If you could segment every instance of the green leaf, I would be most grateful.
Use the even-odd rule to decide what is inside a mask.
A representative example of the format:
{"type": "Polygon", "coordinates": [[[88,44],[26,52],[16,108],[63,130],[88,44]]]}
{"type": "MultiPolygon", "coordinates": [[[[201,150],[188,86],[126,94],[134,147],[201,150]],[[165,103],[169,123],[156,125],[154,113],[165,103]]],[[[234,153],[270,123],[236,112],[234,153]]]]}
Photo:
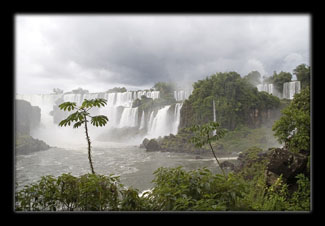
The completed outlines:
{"type": "Polygon", "coordinates": [[[81,126],[84,122],[85,121],[80,121],[76,123],[73,125],[73,128],[77,128],[81,126]]]}
{"type": "Polygon", "coordinates": [[[107,117],[103,115],[98,115],[100,116],[93,116],[91,119],[91,124],[97,127],[99,126],[103,126],[106,125],[107,121],[108,123],[108,119],[107,117]]]}
{"type": "Polygon", "coordinates": [[[74,102],[65,102],[59,105],[59,107],[60,109],[66,111],[66,110],[70,111],[75,109],[76,105],[76,103],[74,102]]]}

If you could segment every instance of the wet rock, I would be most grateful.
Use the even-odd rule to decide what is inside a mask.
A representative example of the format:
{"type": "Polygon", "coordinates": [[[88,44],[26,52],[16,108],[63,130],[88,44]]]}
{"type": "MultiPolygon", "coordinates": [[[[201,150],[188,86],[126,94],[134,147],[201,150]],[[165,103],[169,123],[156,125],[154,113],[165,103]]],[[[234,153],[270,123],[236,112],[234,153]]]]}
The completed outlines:
{"type": "Polygon", "coordinates": [[[15,151],[17,155],[31,154],[32,153],[44,150],[47,150],[51,147],[43,141],[41,140],[35,139],[30,136],[26,135],[28,136],[21,136],[17,137],[15,151]]]}
{"type": "Polygon", "coordinates": [[[288,150],[278,148],[271,151],[269,155],[269,162],[266,169],[265,173],[266,177],[266,183],[271,186],[275,181],[282,173],[283,179],[287,184],[291,184],[295,183],[296,179],[295,178],[298,174],[302,173],[306,173],[306,169],[308,158],[307,156],[301,154],[289,152],[288,150]]]}
{"type": "Polygon", "coordinates": [[[145,145],[147,151],[159,151],[161,149],[159,144],[158,143],[155,139],[151,139],[147,144],[146,147],[145,145]]]}
{"type": "Polygon", "coordinates": [[[142,148],[146,148],[147,144],[149,143],[149,139],[145,138],[142,143],[143,144],[140,144],[141,149],[142,148]]]}

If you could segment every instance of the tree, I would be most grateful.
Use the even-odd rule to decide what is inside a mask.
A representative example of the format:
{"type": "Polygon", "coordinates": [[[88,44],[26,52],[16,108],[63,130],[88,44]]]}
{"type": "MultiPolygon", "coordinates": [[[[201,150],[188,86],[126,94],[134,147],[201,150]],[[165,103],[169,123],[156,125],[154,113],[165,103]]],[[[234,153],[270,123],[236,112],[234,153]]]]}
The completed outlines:
{"type": "Polygon", "coordinates": [[[72,90],[72,93],[75,94],[85,94],[89,93],[89,91],[85,89],[83,89],[79,87],[78,89],[72,90]]]}
{"type": "Polygon", "coordinates": [[[293,70],[293,74],[295,74],[297,78],[297,80],[301,82],[301,88],[303,89],[308,86],[310,86],[310,66],[308,66],[305,64],[300,64],[293,70]]]}
{"type": "Polygon", "coordinates": [[[268,83],[273,83],[274,87],[281,93],[282,96],[283,90],[283,84],[287,82],[290,82],[292,78],[292,74],[288,72],[285,72],[281,71],[278,75],[275,70],[272,77],[270,77],[265,80],[268,83]]]}
{"type": "Polygon", "coordinates": [[[88,111],[92,108],[94,107],[98,107],[105,106],[108,102],[104,99],[98,98],[100,99],[93,99],[89,100],[85,99],[80,107],[76,107],[76,103],[74,102],[65,102],[59,105],[59,109],[66,111],[66,110],[70,111],[76,109],[78,110],[59,123],[59,126],[65,126],[69,125],[69,127],[71,123],[74,123],[73,128],[77,128],[84,124],[85,128],[85,132],[88,145],[88,157],[92,173],[95,174],[91,157],[91,143],[90,138],[88,132],[87,122],[89,122],[87,118],[88,117],[92,118],[91,119],[90,123],[96,127],[101,126],[105,126],[108,121],[108,119],[105,115],[91,116],[88,111]]]}
{"type": "Polygon", "coordinates": [[[54,88],[53,91],[54,94],[62,94],[63,92],[63,90],[58,88],[54,88]]]}
{"type": "Polygon", "coordinates": [[[221,138],[225,135],[226,131],[225,129],[220,128],[220,127],[219,123],[215,122],[210,122],[203,125],[195,125],[189,128],[190,132],[194,132],[194,136],[190,139],[190,142],[194,143],[196,147],[200,148],[207,144],[208,144],[224,176],[226,176],[224,171],[220,165],[220,163],[217,157],[211,144],[212,141],[215,141],[221,138]]]}
{"type": "Polygon", "coordinates": [[[290,104],[282,112],[282,116],[279,120],[275,122],[272,129],[275,133],[275,137],[277,137],[279,142],[284,144],[290,151],[294,152],[298,152],[305,151],[309,152],[310,148],[310,94],[309,87],[307,87],[298,94],[295,94],[294,98],[290,104]]]}
{"type": "Polygon", "coordinates": [[[112,93],[123,92],[127,92],[127,89],[124,87],[114,87],[114,88],[107,90],[106,93],[112,93]]]}
{"type": "Polygon", "coordinates": [[[261,74],[257,71],[253,71],[251,72],[245,76],[244,75],[244,79],[248,81],[251,84],[255,86],[261,83],[261,74]]]}

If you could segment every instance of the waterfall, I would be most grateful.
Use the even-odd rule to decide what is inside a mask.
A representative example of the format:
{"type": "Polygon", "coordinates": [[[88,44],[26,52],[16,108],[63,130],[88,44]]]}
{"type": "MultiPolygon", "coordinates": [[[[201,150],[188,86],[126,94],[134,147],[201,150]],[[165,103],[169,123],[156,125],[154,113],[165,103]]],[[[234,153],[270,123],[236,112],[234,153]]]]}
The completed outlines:
{"type": "Polygon", "coordinates": [[[143,110],[140,123],[140,129],[139,127],[140,130],[144,128],[145,126],[145,114],[143,110]]]}
{"type": "Polygon", "coordinates": [[[171,133],[175,135],[176,135],[178,131],[178,127],[180,122],[180,111],[182,107],[182,103],[176,103],[174,113],[174,120],[173,127],[171,133]]]}
{"type": "Polygon", "coordinates": [[[264,83],[262,84],[258,84],[257,87],[258,91],[264,91],[270,94],[275,95],[273,87],[273,84],[264,83]]]}
{"type": "Polygon", "coordinates": [[[296,93],[300,93],[301,86],[300,81],[294,81],[292,82],[287,82],[283,84],[283,98],[288,99],[293,99],[293,98],[296,93]]]}
{"type": "Polygon", "coordinates": [[[189,98],[190,95],[192,94],[193,90],[176,90],[178,91],[174,91],[174,97],[176,101],[183,101],[189,98]]]}
{"type": "MultiPolygon", "coordinates": [[[[27,94],[29,95],[16,94],[16,99],[22,99],[30,102],[32,106],[37,106],[41,108],[41,123],[39,128],[35,128],[30,134],[35,138],[43,140],[50,145],[65,147],[72,147],[83,146],[84,132],[82,129],[74,129],[70,126],[64,127],[60,127],[54,123],[54,118],[52,112],[58,117],[63,119],[73,112],[63,112],[67,115],[58,116],[61,111],[57,109],[55,111],[54,107],[64,102],[74,102],[78,105],[81,105],[84,99],[89,99],[102,98],[107,100],[107,105],[103,107],[90,109],[90,113],[94,115],[105,115],[109,119],[108,124],[104,127],[96,127],[90,126],[89,129],[92,140],[98,136],[105,133],[111,133],[118,129],[131,127],[134,128],[130,133],[135,133],[134,135],[145,136],[151,138],[156,138],[160,136],[169,135],[170,133],[177,134],[180,120],[180,111],[183,103],[176,103],[174,112],[168,111],[172,105],[165,106],[158,110],[154,110],[147,112],[143,110],[140,113],[138,107],[132,108],[133,101],[144,96],[148,98],[156,99],[160,97],[160,91],[139,90],[141,91],[133,91],[110,93],[97,93],[75,94],[71,93],[59,94],[27,94]]],[[[189,95],[184,92],[179,92],[180,99],[184,99],[189,95]]]]}
{"type": "Polygon", "coordinates": [[[137,107],[135,108],[124,108],[123,113],[122,112],[120,123],[118,127],[120,128],[129,127],[136,127],[138,124],[138,109],[137,107]]]}
{"type": "Polygon", "coordinates": [[[149,131],[151,129],[154,118],[154,112],[153,110],[150,114],[149,120],[147,126],[147,131],[149,131]]]}
{"type": "Polygon", "coordinates": [[[168,105],[157,111],[156,115],[153,119],[149,126],[148,137],[153,138],[155,137],[169,135],[171,131],[170,126],[170,122],[168,122],[168,111],[171,106],[172,105],[168,105]]]}

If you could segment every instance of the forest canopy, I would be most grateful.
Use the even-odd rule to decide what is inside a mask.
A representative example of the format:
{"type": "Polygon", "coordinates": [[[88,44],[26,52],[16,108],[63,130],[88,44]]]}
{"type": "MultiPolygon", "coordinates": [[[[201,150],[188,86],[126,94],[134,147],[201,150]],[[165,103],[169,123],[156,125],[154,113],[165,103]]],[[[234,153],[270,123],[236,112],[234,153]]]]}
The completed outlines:
{"type": "MultiPolygon", "coordinates": [[[[215,101],[216,115],[216,121],[220,122],[222,127],[232,130],[240,125],[255,126],[256,119],[261,119],[263,114],[269,114],[268,111],[276,109],[280,106],[280,99],[265,92],[259,92],[255,86],[251,84],[250,75],[243,78],[236,72],[227,72],[225,73],[217,73],[210,76],[203,80],[199,80],[193,84],[193,92],[189,99],[185,101],[181,111],[181,123],[180,128],[187,127],[197,124],[203,124],[213,120],[213,101],[215,101]]],[[[257,78],[259,77],[257,73],[254,74],[258,76],[251,76],[257,78]]]]}

